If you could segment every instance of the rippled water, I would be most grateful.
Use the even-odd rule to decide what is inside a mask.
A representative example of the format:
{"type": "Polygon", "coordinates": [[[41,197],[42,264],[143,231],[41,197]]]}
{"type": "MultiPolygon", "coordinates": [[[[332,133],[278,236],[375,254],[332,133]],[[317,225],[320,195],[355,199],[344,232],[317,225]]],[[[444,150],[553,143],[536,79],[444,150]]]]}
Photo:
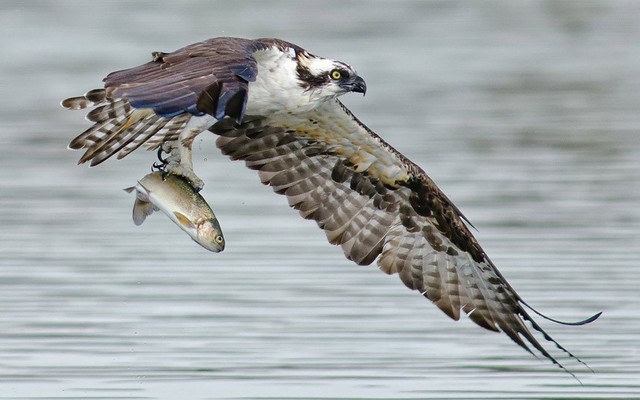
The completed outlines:
{"type": "Polygon", "coordinates": [[[474,3],[449,1],[409,2],[245,2],[235,5],[212,2],[100,2],[37,1],[1,3],[0,140],[3,150],[0,175],[0,399],[470,399],[640,399],[640,323],[637,304],[640,281],[640,3],[627,1],[503,1],[474,3]],[[220,35],[285,38],[321,55],[353,63],[370,86],[366,97],[348,96],[344,101],[368,125],[427,170],[478,228],[477,236],[505,276],[529,303],[557,318],[576,320],[601,310],[605,313],[596,323],[581,328],[542,324],[562,343],[589,363],[595,373],[570,360],[564,360],[583,385],[546,361],[533,358],[503,336],[481,330],[467,320],[453,322],[428,302],[374,267],[356,267],[342,257],[341,250],[325,243],[324,234],[287,207],[285,199],[260,186],[253,172],[218,155],[211,136],[196,141],[196,170],[207,184],[203,192],[222,222],[228,248],[221,254],[206,253],[163,216],[154,216],[138,228],[129,219],[133,198],[120,190],[146,174],[155,155],[144,152],[91,169],[75,165],[80,154],[64,149],[71,138],[88,126],[80,114],[59,109],[59,100],[92,89],[110,71],[146,62],[151,50],[170,50],[195,41],[220,35]]]}

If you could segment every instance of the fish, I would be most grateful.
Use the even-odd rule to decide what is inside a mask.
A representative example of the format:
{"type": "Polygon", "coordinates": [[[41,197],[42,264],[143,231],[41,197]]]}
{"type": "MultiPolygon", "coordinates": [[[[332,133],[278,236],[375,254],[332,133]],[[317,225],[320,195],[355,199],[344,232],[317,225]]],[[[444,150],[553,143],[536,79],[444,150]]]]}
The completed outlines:
{"type": "Polygon", "coordinates": [[[155,171],[138,180],[136,185],[122,190],[130,193],[135,190],[136,194],[132,215],[135,225],[141,225],[149,215],[158,210],[165,214],[197,243],[204,248],[215,253],[225,250],[225,240],[219,222],[212,209],[206,201],[186,179],[178,175],[155,171]]]}

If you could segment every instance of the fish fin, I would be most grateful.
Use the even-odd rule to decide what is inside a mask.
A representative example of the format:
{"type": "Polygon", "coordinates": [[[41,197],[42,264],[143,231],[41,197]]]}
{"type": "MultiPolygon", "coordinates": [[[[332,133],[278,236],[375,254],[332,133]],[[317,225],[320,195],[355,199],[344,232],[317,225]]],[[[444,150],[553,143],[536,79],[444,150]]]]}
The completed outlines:
{"type": "Polygon", "coordinates": [[[150,202],[143,201],[137,198],[136,198],[133,209],[133,220],[136,225],[140,225],[143,223],[147,216],[151,215],[153,212],[159,209],[150,202]]]}
{"type": "Polygon", "coordinates": [[[194,227],[194,224],[183,214],[179,212],[174,211],[174,214],[179,222],[184,226],[189,227],[194,227]]]}

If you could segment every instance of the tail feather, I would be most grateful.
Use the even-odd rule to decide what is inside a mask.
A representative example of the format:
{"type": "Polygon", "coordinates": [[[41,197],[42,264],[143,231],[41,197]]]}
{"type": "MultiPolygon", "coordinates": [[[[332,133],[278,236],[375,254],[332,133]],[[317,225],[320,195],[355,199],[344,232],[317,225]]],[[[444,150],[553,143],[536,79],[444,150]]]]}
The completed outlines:
{"type": "Polygon", "coordinates": [[[92,110],[87,114],[86,119],[92,122],[100,122],[108,120],[115,118],[119,115],[126,115],[130,113],[132,108],[129,102],[122,100],[118,100],[120,101],[111,102],[104,104],[99,105],[98,107],[92,110]]]}
{"type": "Polygon", "coordinates": [[[106,89],[94,89],[81,96],[69,98],[62,101],[61,104],[64,108],[72,110],[77,110],[84,109],[88,107],[95,106],[103,104],[106,100],[106,89]]]}
{"type": "Polygon", "coordinates": [[[109,120],[99,122],[77,137],[70,143],[69,147],[73,149],[87,149],[78,163],[81,164],[91,160],[93,166],[100,162],[93,159],[101,155],[102,162],[114,154],[118,147],[118,143],[122,140],[126,140],[128,135],[133,129],[143,118],[138,112],[136,115],[130,115],[122,116],[109,120]],[[134,118],[136,121],[129,121],[134,118]]]}
{"type": "Polygon", "coordinates": [[[122,159],[145,143],[147,150],[155,150],[165,142],[178,140],[179,136],[191,118],[190,114],[184,114],[171,118],[161,118],[156,121],[154,125],[149,125],[149,127],[126,143],[118,154],[117,158],[122,159]]]}
{"type": "Polygon", "coordinates": [[[86,149],[78,164],[90,161],[91,166],[98,165],[115,154],[121,159],[145,143],[151,149],[155,149],[167,140],[176,140],[192,115],[186,113],[170,118],[162,117],[154,113],[152,109],[142,108],[134,108],[126,99],[108,99],[105,89],[96,89],[88,92],[83,96],[73,97],[62,101],[62,106],[68,109],[77,110],[92,107],[96,107],[87,114],[87,119],[95,124],[73,139],[69,145],[69,149],[86,149]]]}
{"type": "MultiPolygon", "coordinates": [[[[161,119],[153,118],[154,114],[141,116],[136,120],[133,126],[125,123],[116,131],[110,134],[107,139],[95,144],[97,148],[91,148],[91,153],[85,156],[91,160],[91,166],[98,165],[120,151],[139,136],[145,134],[151,128],[158,125],[163,125],[167,123],[161,119]]],[[[156,133],[157,129],[151,129],[146,138],[156,133]]]]}
{"type": "Polygon", "coordinates": [[[108,125],[112,121],[103,121],[103,122],[94,124],[94,125],[83,132],[71,141],[68,146],[69,149],[77,150],[88,147],[88,143],[94,143],[100,140],[103,135],[104,137],[103,128],[108,125]]]}

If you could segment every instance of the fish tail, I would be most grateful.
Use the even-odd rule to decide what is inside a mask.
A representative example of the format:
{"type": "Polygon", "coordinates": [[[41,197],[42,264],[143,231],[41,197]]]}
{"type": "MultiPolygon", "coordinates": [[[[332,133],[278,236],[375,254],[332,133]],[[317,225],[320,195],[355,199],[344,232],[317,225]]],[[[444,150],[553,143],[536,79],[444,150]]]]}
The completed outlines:
{"type": "Polygon", "coordinates": [[[140,199],[136,197],[134,204],[132,215],[133,220],[136,225],[141,225],[147,217],[157,210],[157,209],[151,202],[147,202],[140,199]]]}
{"type": "MultiPolygon", "coordinates": [[[[141,190],[136,190],[136,196],[132,212],[132,217],[135,225],[141,225],[149,215],[158,210],[149,199],[149,191],[138,181],[138,185],[141,190]]],[[[136,185],[123,189],[125,192],[130,193],[137,189],[136,185]]]]}

